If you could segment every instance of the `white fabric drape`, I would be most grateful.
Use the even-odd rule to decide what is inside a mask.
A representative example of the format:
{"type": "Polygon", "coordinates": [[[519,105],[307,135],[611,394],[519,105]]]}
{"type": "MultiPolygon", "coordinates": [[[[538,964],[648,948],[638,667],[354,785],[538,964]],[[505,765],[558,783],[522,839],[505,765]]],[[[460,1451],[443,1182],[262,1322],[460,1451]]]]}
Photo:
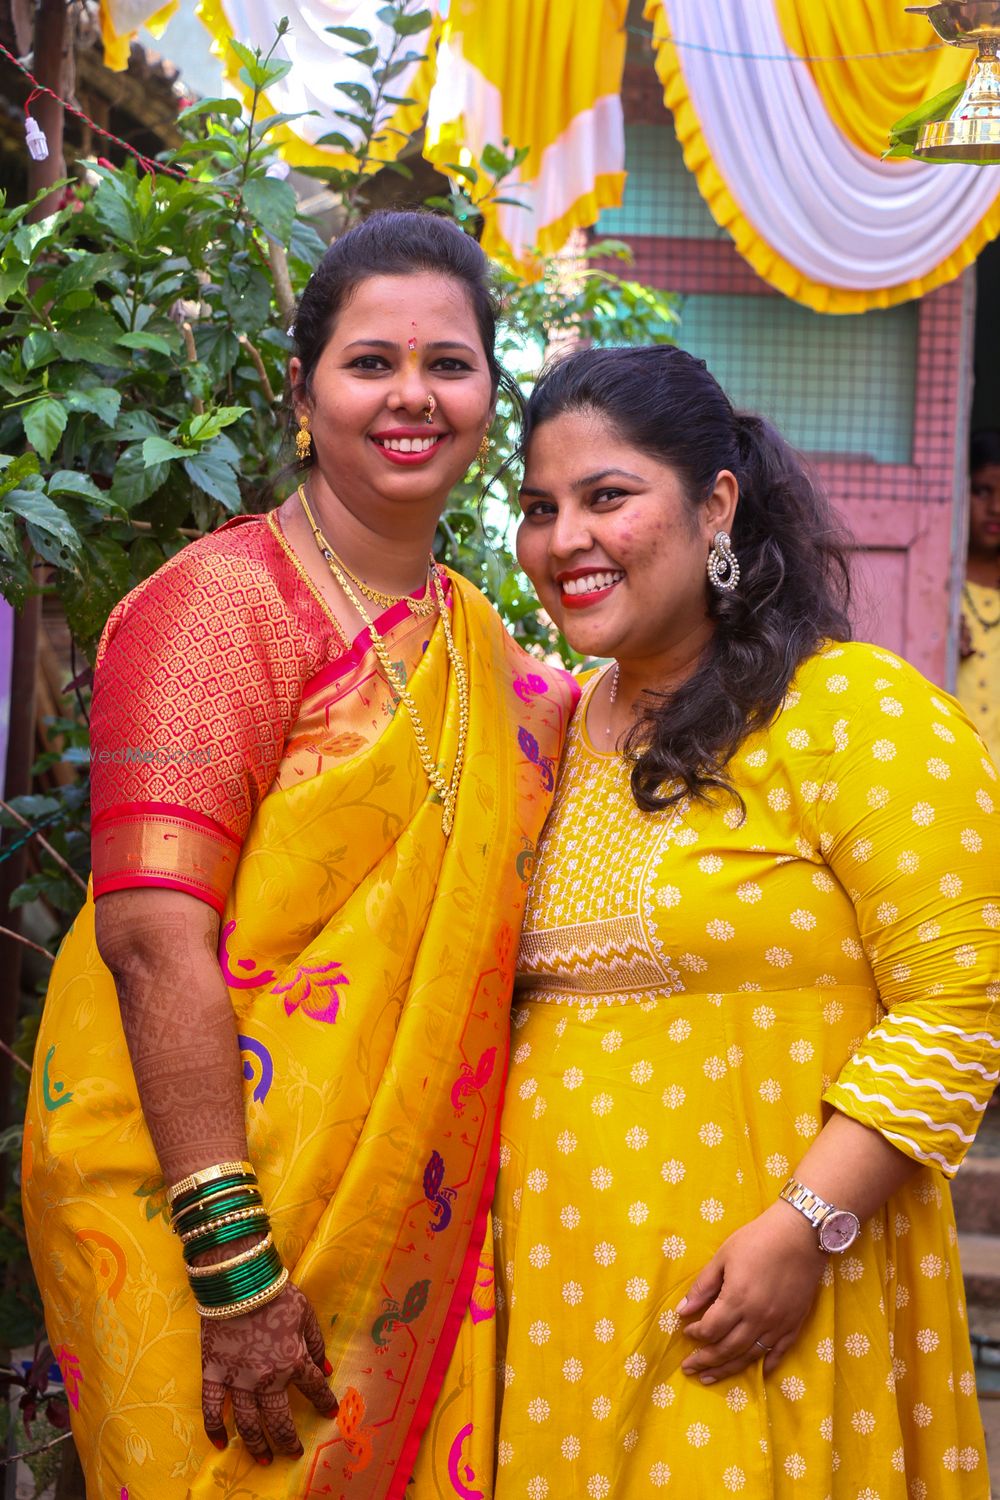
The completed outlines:
{"type": "Polygon", "coordinates": [[[910,282],[929,274],[955,251],[980,222],[1000,192],[1000,175],[974,166],[935,166],[909,161],[878,161],[849,142],[830,118],[806,65],[717,55],[697,47],[722,49],[731,53],[787,55],[788,49],[770,0],[662,0],[672,33],[689,45],[677,48],[685,82],[712,159],[749,222],[777,253],[811,280],[836,288],[870,290],[910,282]]]}
{"type": "MultiPolygon", "coordinates": [[[[359,48],[325,30],[331,26],[349,26],[366,29],[384,56],[392,37],[392,30],[376,17],[385,0],[219,0],[230,34],[246,45],[267,52],[274,41],[276,23],[285,14],[292,24],[275,51],[275,58],[292,62],[292,69],[282,81],[267,88],[268,100],[282,113],[303,113],[303,118],[294,121],[294,135],[311,145],[333,131],[357,141],[358,129],[335,115],[334,110],[355,111],[356,105],[335,86],[343,81],[371,85],[370,70],[349,56],[359,48]]],[[[420,64],[412,64],[392,81],[391,94],[407,97],[420,64]]],[[[427,52],[430,30],[406,39],[405,51],[427,52]]],[[[425,0],[425,8],[437,12],[437,0],[425,0]]]]}

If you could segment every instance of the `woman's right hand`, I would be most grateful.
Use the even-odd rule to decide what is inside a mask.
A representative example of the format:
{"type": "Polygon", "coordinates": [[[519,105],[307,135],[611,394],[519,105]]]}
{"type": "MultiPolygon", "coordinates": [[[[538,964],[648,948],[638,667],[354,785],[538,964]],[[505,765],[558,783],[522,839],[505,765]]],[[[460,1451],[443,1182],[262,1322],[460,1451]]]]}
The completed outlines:
{"type": "Polygon", "coordinates": [[[271,1464],[273,1451],[297,1459],[304,1451],[295,1427],[288,1398],[288,1386],[295,1385],[325,1417],[335,1418],[340,1406],[326,1378],[331,1368],[325,1356],[324,1339],[312,1306],[298,1287],[289,1282],[272,1302],[252,1312],[230,1319],[201,1319],[204,1429],[216,1448],[225,1449],[229,1440],[223,1410],[227,1395],[231,1397],[236,1429],[258,1464],[271,1464]]]}

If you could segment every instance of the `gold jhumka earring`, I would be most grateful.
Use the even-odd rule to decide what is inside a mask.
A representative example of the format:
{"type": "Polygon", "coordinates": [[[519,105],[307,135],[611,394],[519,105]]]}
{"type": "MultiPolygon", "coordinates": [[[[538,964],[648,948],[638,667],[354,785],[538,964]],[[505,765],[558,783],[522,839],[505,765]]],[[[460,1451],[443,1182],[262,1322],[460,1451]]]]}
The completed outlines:
{"type": "Polygon", "coordinates": [[[299,462],[305,462],[310,458],[312,451],[312,439],[309,427],[309,415],[303,412],[298,418],[299,428],[295,438],[296,457],[299,462]]]}

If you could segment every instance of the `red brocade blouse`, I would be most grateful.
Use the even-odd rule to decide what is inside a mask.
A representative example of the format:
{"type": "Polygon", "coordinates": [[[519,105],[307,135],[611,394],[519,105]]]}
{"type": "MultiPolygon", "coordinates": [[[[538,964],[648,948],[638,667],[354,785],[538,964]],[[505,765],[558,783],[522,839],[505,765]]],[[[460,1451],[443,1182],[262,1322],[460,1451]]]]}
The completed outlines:
{"type": "Polygon", "coordinates": [[[276,517],[236,517],[218,531],[186,547],[117,605],[108,622],[98,652],[91,723],[93,896],[114,890],[149,885],[184,890],[222,911],[252,814],[273,780],[308,681],[345,651],[326,606],[280,532],[276,517]]]}

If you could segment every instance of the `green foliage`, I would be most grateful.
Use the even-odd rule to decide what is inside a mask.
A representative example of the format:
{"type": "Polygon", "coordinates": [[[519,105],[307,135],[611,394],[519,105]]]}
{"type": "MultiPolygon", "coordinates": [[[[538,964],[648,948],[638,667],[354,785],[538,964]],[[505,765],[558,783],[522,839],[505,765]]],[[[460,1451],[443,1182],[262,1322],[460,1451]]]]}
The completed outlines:
{"type": "MultiPolygon", "coordinates": [[[[133,162],[123,169],[95,164],[73,202],[40,224],[24,224],[24,207],[0,209],[0,276],[8,312],[0,337],[0,525],[0,587],[16,605],[41,586],[58,588],[76,641],[91,657],[104,621],[120,595],[159,566],[187,533],[208,531],[250,505],[275,463],[279,432],[273,390],[280,392],[289,345],[275,291],[272,255],[285,255],[294,284],[302,285],[325,248],[310,226],[297,218],[290,184],[265,175],[273,157],[255,101],[248,119],[227,100],[204,101],[186,112],[187,141],[155,176],[139,176],[133,162]],[[251,353],[256,350],[271,389],[263,382],[251,353]]],[[[286,66],[238,47],[247,75],[260,93],[286,66]]]]}
{"type": "MultiPolygon", "coordinates": [[[[920,105],[896,122],[890,129],[888,149],[883,153],[883,159],[907,157],[913,158],[923,127],[929,122],[948,118],[960,99],[966,86],[965,81],[959,81],[920,105]]],[[[936,156],[935,161],[949,161],[947,156],[936,156]]],[[[961,161],[962,157],[953,157],[952,161],[961,161]]]]}

